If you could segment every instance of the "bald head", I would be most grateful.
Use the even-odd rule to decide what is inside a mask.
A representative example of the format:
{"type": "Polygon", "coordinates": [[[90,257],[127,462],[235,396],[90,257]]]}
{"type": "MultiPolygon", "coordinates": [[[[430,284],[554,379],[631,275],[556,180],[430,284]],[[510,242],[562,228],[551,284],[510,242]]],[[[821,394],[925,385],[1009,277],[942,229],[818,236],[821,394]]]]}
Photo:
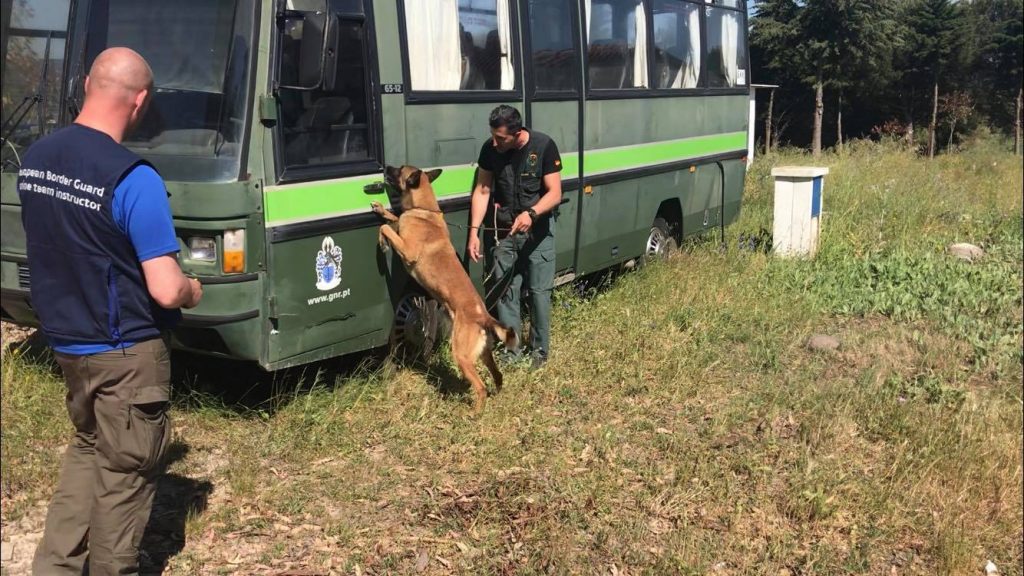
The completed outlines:
{"type": "Polygon", "coordinates": [[[125,133],[137,125],[145,113],[153,83],[152,70],[143,57],[133,50],[123,47],[113,47],[105,50],[98,55],[93,63],[85,84],[85,100],[82,111],[76,122],[91,126],[107,133],[120,142],[125,133]]]}
{"type": "Polygon", "coordinates": [[[120,47],[114,47],[103,51],[96,58],[89,73],[91,91],[102,91],[119,90],[129,93],[133,96],[140,91],[150,89],[153,81],[152,71],[147,62],[136,52],[128,48],[120,47]]]}

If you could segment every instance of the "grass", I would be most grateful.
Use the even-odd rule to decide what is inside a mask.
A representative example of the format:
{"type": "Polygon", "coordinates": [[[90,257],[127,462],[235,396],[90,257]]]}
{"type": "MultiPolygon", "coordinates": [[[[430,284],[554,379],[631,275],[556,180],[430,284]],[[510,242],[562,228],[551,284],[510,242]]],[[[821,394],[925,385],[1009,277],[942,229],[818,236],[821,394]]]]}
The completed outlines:
{"type": "MultiPolygon", "coordinates": [[[[784,260],[737,248],[739,237],[771,225],[771,166],[813,161],[792,151],[758,160],[750,172],[741,219],[727,230],[728,250],[709,240],[692,241],[674,258],[628,275],[583,298],[568,288],[557,293],[553,359],[541,373],[513,372],[480,419],[472,419],[463,397],[438,392],[447,361],[443,354],[424,372],[375,364],[335,371],[329,365],[262,381],[264,404],[208,391],[249,389],[257,378],[190,369],[177,394],[176,427],[183,454],[171,467],[172,476],[211,482],[212,488],[183,522],[185,545],[166,566],[170,574],[262,573],[290,568],[350,574],[977,574],[990,559],[1006,574],[1024,574],[1022,487],[1022,171],[1019,160],[983,140],[930,162],[890,146],[858,142],[841,155],[827,155],[822,250],[813,261],[784,260]],[[988,253],[972,265],[946,255],[947,244],[973,241],[988,253]],[[839,351],[819,354],[804,346],[812,332],[840,337],[839,351]]],[[[69,426],[62,409],[60,380],[40,362],[9,353],[2,362],[3,518],[6,526],[29,513],[51,491],[69,426]]]]}

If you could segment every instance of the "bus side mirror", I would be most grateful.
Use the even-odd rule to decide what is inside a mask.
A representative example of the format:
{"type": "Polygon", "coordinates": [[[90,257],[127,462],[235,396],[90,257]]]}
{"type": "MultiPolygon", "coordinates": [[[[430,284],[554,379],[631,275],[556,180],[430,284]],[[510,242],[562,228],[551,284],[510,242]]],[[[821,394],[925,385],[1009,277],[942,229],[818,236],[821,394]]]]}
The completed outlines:
{"type": "Polygon", "coordinates": [[[337,63],[338,29],[335,17],[325,10],[305,11],[288,10],[279,14],[279,25],[283,31],[281,45],[279,88],[310,91],[320,88],[326,91],[332,90],[335,83],[337,63]]]}
{"type": "Polygon", "coordinates": [[[322,85],[322,75],[325,50],[327,16],[326,12],[315,12],[311,13],[305,13],[302,19],[302,28],[298,59],[298,79],[300,87],[307,89],[314,89],[322,85]]]}

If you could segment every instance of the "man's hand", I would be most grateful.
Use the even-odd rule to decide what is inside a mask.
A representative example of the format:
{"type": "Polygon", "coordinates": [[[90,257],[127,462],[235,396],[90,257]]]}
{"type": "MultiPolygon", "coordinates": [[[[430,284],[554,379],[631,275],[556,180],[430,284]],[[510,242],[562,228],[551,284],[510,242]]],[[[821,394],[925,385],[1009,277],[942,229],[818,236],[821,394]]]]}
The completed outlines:
{"type": "Polygon", "coordinates": [[[513,224],[510,231],[513,234],[521,232],[528,232],[532,226],[533,220],[528,213],[524,211],[518,215],[513,224]]]}
{"type": "Polygon", "coordinates": [[[201,284],[196,278],[188,278],[191,294],[187,302],[182,305],[183,308],[193,308],[198,305],[202,297],[203,292],[201,284]]]}
{"type": "Polygon", "coordinates": [[[479,236],[475,228],[470,230],[469,236],[467,242],[467,252],[472,260],[474,262],[478,262],[482,255],[480,249],[481,244],[479,236]]]}

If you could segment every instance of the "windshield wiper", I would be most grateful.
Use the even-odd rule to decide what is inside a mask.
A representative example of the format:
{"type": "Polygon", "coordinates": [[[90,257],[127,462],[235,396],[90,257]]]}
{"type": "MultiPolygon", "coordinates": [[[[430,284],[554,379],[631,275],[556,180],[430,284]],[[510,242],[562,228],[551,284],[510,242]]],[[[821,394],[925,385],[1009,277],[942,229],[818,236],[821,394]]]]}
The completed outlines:
{"type": "MultiPolygon", "coordinates": [[[[0,138],[0,145],[8,145],[15,151],[16,165],[20,168],[20,159],[15,148],[9,139],[21,125],[25,117],[36,105],[44,102],[47,85],[52,36],[52,31],[47,34],[43,58],[43,63],[39,82],[35,94],[25,97],[22,102],[8,118],[0,130],[3,134],[0,138]],[[20,110],[20,116],[8,127],[9,122],[20,110]]],[[[42,135],[45,120],[44,110],[40,108],[38,117],[40,137],[42,135]]]]}
{"type": "Polygon", "coordinates": [[[37,103],[41,102],[43,98],[41,94],[38,93],[25,97],[4,123],[2,128],[0,128],[3,132],[0,138],[0,146],[6,145],[11,147],[15,157],[15,161],[8,159],[4,161],[4,168],[8,164],[12,165],[16,168],[20,168],[20,158],[15,147],[9,140],[10,136],[20,127],[25,117],[37,103]],[[21,111],[16,121],[12,122],[9,121],[21,111]],[[10,128],[8,130],[8,124],[10,124],[10,128]]]}

